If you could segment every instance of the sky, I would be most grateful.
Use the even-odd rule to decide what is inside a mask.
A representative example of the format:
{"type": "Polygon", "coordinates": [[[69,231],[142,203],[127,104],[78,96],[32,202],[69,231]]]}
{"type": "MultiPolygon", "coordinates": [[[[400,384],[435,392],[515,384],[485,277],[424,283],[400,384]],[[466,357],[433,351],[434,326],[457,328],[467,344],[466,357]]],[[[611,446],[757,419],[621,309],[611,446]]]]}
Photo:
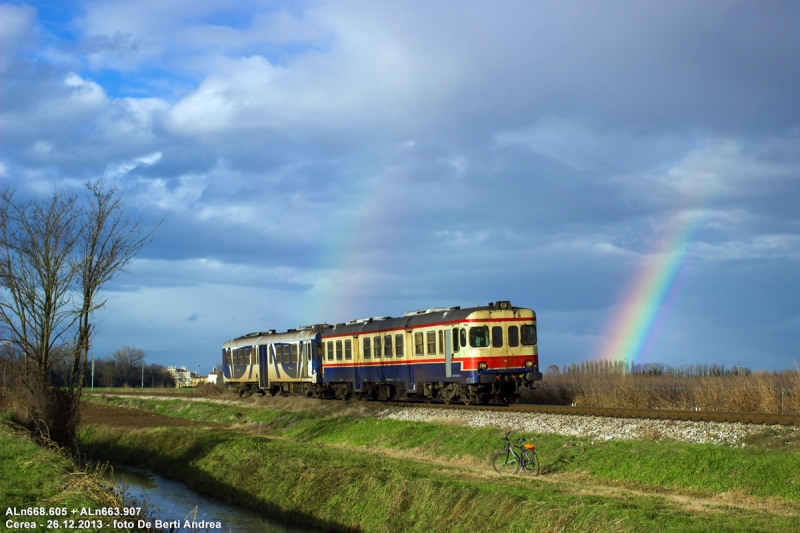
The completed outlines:
{"type": "Polygon", "coordinates": [[[219,361],[222,342],[245,333],[372,316],[398,316],[409,310],[506,300],[537,311],[541,367],[602,358],[641,363],[741,365],[764,370],[795,369],[800,362],[800,37],[800,4],[793,1],[634,1],[578,2],[310,1],[66,0],[0,3],[0,184],[28,197],[51,194],[56,187],[80,192],[82,182],[105,175],[122,187],[127,212],[155,230],[154,241],[103,292],[109,303],[94,317],[99,329],[92,351],[101,357],[126,344],[143,348],[149,362],[209,371],[219,361]]]}

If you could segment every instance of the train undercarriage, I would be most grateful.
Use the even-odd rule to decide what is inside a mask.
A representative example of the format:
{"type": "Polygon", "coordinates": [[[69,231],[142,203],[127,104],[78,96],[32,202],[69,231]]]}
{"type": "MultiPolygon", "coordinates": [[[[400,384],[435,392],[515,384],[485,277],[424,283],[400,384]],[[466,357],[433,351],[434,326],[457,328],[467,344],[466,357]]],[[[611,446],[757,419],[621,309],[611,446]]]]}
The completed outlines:
{"type": "Polygon", "coordinates": [[[407,390],[404,383],[391,382],[375,383],[363,383],[361,390],[356,390],[350,382],[316,384],[304,382],[272,383],[268,389],[261,389],[254,383],[229,385],[241,395],[261,394],[290,396],[294,395],[320,399],[391,401],[406,401],[460,403],[465,405],[494,403],[507,405],[519,397],[519,390],[533,385],[520,377],[505,375],[489,383],[467,384],[448,382],[431,382],[417,383],[415,389],[407,390]]]}

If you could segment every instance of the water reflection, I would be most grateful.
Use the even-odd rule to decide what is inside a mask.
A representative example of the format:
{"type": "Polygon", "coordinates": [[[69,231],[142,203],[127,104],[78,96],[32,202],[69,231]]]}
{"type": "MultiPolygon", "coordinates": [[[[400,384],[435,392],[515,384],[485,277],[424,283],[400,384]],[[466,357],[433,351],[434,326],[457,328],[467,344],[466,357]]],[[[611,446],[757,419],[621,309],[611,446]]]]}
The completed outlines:
{"type": "Polygon", "coordinates": [[[114,465],[113,475],[115,483],[128,486],[130,495],[140,500],[146,497],[151,507],[157,511],[150,516],[164,522],[180,521],[182,527],[187,520],[192,521],[221,522],[221,528],[217,529],[213,526],[209,528],[189,529],[181,527],[173,531],[206,531],[240,533],[262,532],[273,533],[320,533],[321,530],[289,525],[276,522],[255,511],[230,505],[216,499],[195,493],[181,483],[161,477],[147,470],[134,467],[114,465]]]}

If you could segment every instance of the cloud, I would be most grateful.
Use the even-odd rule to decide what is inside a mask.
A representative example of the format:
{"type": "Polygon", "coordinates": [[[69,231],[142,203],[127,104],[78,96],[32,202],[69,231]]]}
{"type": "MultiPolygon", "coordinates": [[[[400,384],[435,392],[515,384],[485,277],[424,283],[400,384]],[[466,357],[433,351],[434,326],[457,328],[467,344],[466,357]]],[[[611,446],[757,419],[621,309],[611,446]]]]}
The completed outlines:
{"type": "MultiPolygon", "coordinates": [[[[215,354],[220,340],[248,331],[357,316],[395,314],[413,308],[509,298],[540,310],[548,362],[579,358],[603,334],[601,317],[621,295],[671,229],[698,221],[686,284],[694,288],[668,345],[686,353],[728,331],[711,322],[726,313],[728,293],[736,292],[774,321],[796,315],[779,297],[756,289],[767,280],[782,284],[784,293],[797,293],[797,200],[800,196],[800,66],[799,9],[791,5],[628,3],[566,5],[515,1],[498,6],[469,1],[458,6],[417,1],[390,4],[358,1],[293,4],[113,0],[64,7],[56,22],[52,10],[3,5],[0,9],[4,103],[0,114],[3,142],[0,171],[4,184],[47,193],[55,182],[72,188],[104,171],[120,181],[131,216],[142,216],[148,228],[163,220],[154,241],[112,288],[103,343],[145,337],[161,355],[184,349],[215,354]],[[192,338],[185,347],[174,338],[192,338]]],[[[780,327],[775,353],[793,353],[800,344],[796,334],[780,327]]]]}

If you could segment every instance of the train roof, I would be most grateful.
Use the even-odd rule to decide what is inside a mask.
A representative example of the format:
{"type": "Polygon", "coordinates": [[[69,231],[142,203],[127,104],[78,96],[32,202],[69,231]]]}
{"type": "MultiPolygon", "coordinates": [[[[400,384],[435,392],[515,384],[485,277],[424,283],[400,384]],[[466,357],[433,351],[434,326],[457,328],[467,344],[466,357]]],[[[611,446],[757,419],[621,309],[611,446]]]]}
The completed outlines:
{"type": "Polygon", "coordinates": [[[514,307],[507,301],[503,301],[484,306],[479,306],[467,308],[456,307],[446,308],[434,308],[423,310],[407,312],[401,317],[382,317],[370,319],[361,319],[342,324],[338,324],[331,330],[323,331],[324,336],[345,335],[349,333],[356,333],[411,328],[418,326],[443,322],[456,322],[468,319],[473,313],[481,311],[494,311],[509,310],[514,311],[523,309],[533,311],[528,308],[514,307]]]}
{"type": "Polygon", "coordinates": [[[225,343],[223,347],[244,346],[258,344],[287,343],[313,339],[320,332],[327,336],[335,336],[353,333],[380,331],[406,328],[441,322],[455,322],[466,320],[471,314],[481,311],[529,310],[533,312],[530,308],[513,307],[509,301],[497,301],[487,305],[465,308],[457,307],[439,307],[407,312],[401,317],[374,317],[357,319],[335,325],[325,324],[318,324],[291,329],[283,333],[275,333],[275,329],[267,333],[260,332],[248,334],[231,340],[225,343]]]}

